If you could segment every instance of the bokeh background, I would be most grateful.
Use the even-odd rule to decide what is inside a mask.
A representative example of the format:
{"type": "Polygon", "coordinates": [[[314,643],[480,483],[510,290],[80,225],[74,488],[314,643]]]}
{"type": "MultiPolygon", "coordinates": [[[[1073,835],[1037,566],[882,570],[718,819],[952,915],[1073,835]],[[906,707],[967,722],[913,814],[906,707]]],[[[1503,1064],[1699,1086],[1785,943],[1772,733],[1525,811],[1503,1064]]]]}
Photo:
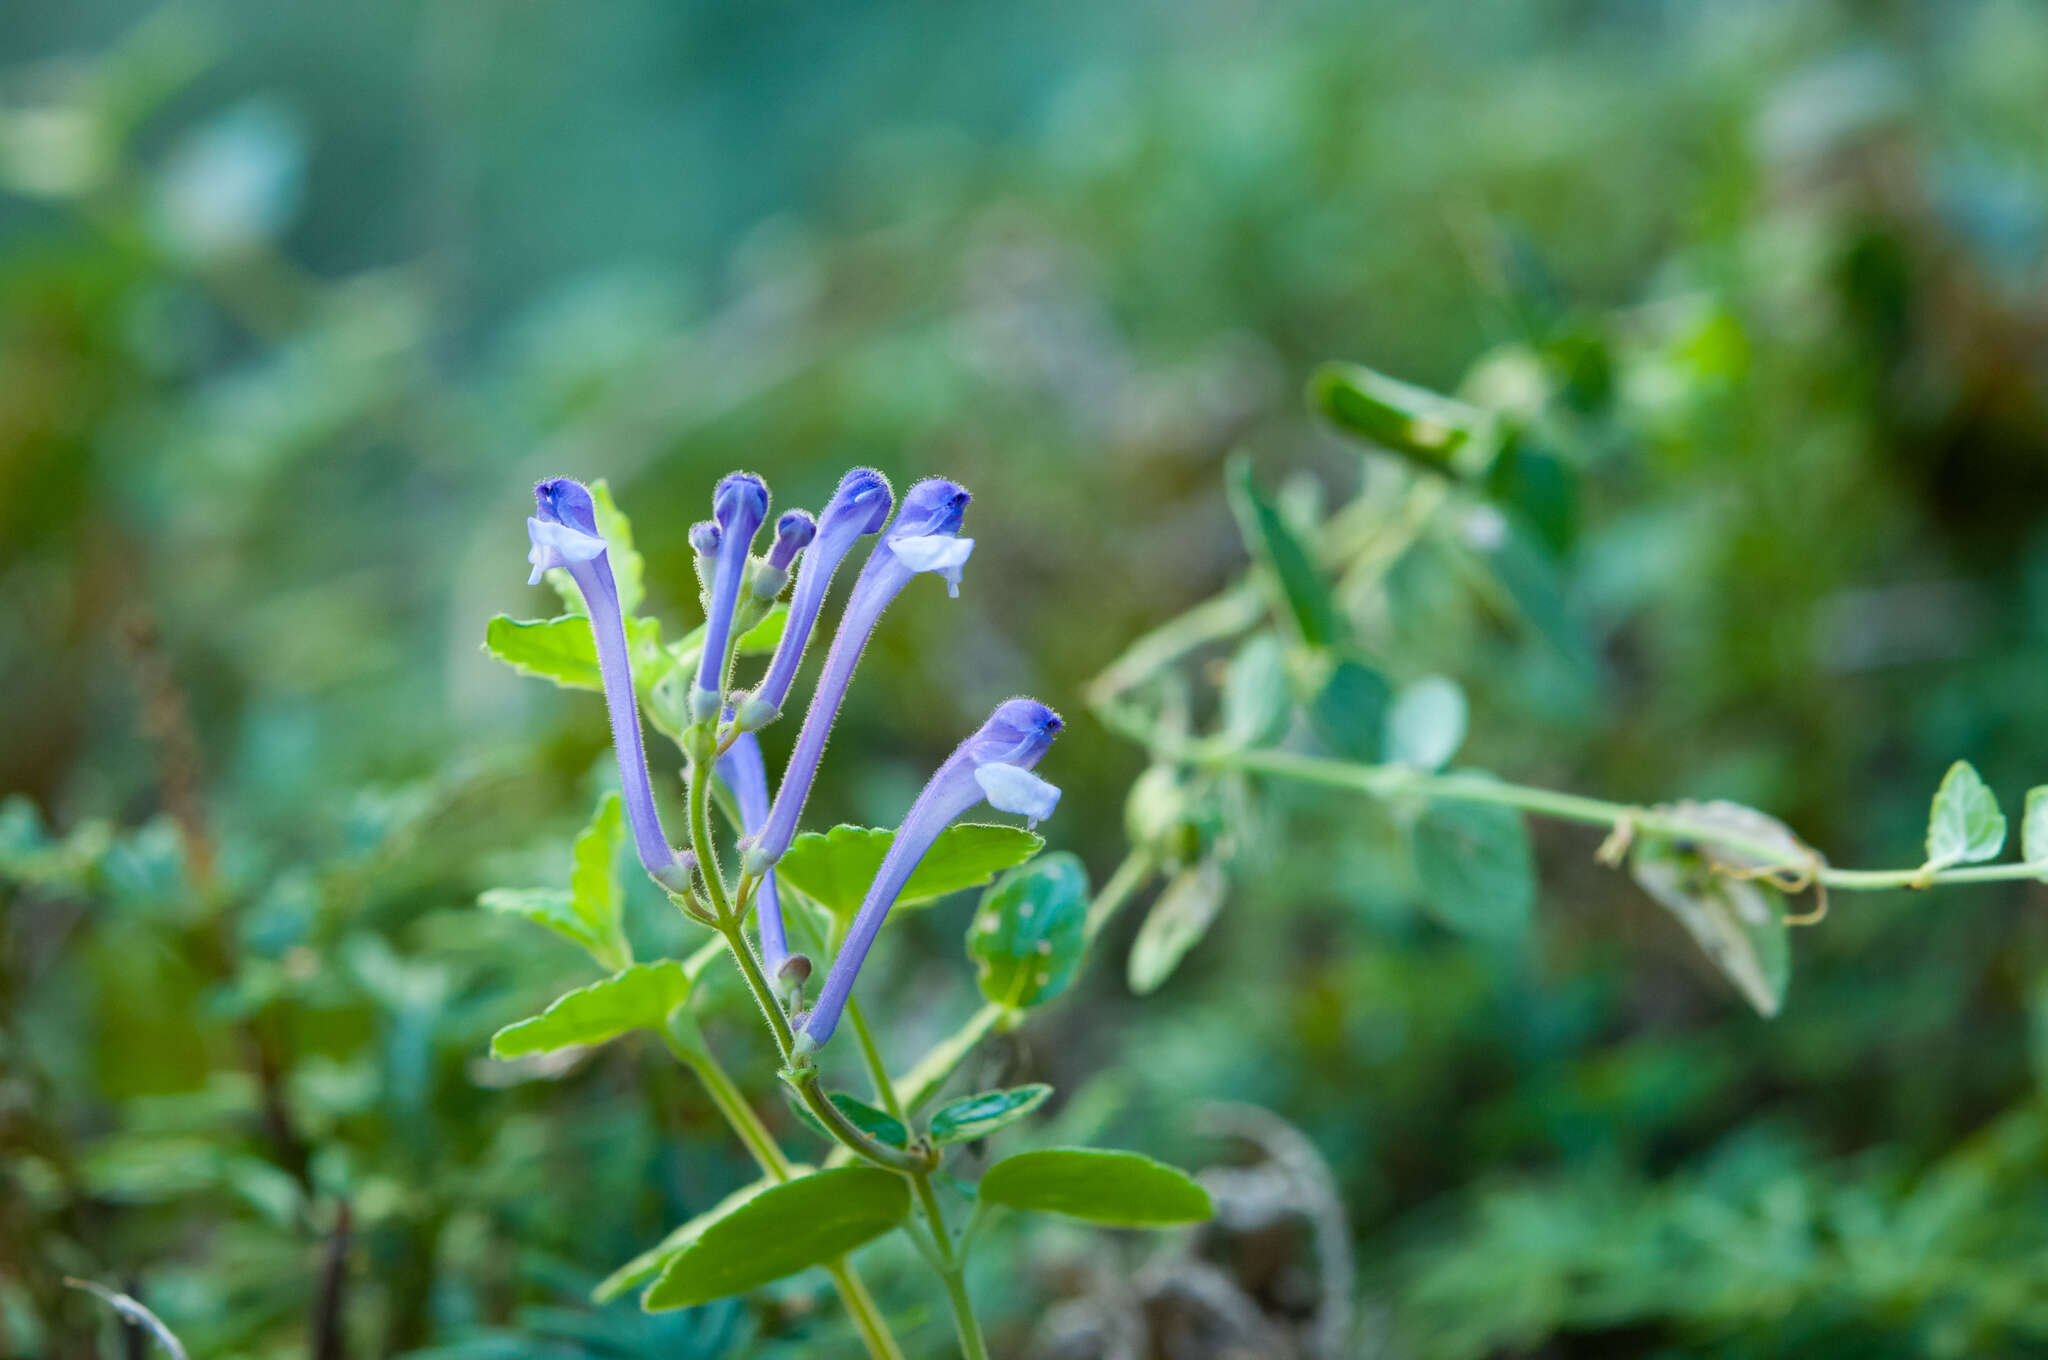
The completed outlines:
{"type": "MultiPolygon", "coordinates": [[[[784,504],[817,504],[850,463],[968,483],[977,550],[960,600],[907,591],[865,660],[809,819],[891,824],[934,761],[1000,697],[1028,691],[1068,711],[1053,839],[1105,874],[1120,856],[1123,795],[1144,760],[1088,716],[1084,684],[1131,640],[1244,570],[1219,472],[1234,449],[1301,500],[1352,496],[1370,457],[1317,425],[1299,395],[1316,362],[1342,356],[1445,390],[1502,348],[1540,355],[1584,406],[1577,505],[1554,546],[1594,664],[1568,672],[1469,629],[1412,629],[1417,664],[1465,683],[1475,761],[1512,777],[1626,799],[1726,796],[1772,810],[1841,864],[1912,865],[1930,791],[1951,759],[1970,758],[2008,802],[2048,776],[2048,138],[2048,11],[2024,0],[1947,3],[941,4],[172,3],[19,0],[0,21],[0,1064],[0,1353],[47,1358],[135,1353],[62,1273],[131,1286],[202,1356],[830,1356],[850,1344],[815,1280],[658,1320],[583,1302],[593,1281],[749,1174],[696,1089],[655,1050],[624,1044],[547,1081],[490,1064],[488,1034],[589,974],[569,948],[473,906],[484,887],[555,880],[608,767],[601,705],[511,674],[479,651],[486,618],[551,612],[524,584],[526,490],[538,475],[606,476],[635,526],[655,610],[685,628],[696,607],[685,533],[721,472],[758,469],[784,504]]],[[[1197,1166],[1226,1159],[1193,1115],[1219,1098],[1264,1106],[1297,1130],[1330,1174],[1315,1233],[1244,1233],[1206,1261],[1290,1337],[1340,1289],[1354,1325],[1339,1354],[1433,1357],[2022,1355],[2048,1344],[2048,946],[2037,885],[1854,897],[1803,933],[1783,1016],[1758,1019],[1579,829],[1538,827],[1544,898],[1524,948],[1489,950],[1441,931],[1371,853],[1346,853],[1342,800],[1277,798],[1221,921],[1164,989],[1140,1001],[1123,984],[1124,922],[1062,1005],[976,1057],[978,1076],[1057,1085],[1048,1136],[1104,1136],[1197,1166]]],[[[976,1263],[1001,1354],[1230,1355],[1159,1303],[1146,1341],[1049,1324],[1115,1298],[1179,1247],[1016,1223],[976,1263]]],[[[958,901],[892,929],[886,1043],[905,1060],[972,1007],[958,901]]],[[[883,1246],[870,1272],[915,1354],[947,1354],[950,1332],[913,1257],[883,1246]]],[[[738,1027],[720,1040],[779,1118],[769,1064],[738,1027]]],[[[647,941],[682,949],[682,923],[639,901],[647,941]]]]}

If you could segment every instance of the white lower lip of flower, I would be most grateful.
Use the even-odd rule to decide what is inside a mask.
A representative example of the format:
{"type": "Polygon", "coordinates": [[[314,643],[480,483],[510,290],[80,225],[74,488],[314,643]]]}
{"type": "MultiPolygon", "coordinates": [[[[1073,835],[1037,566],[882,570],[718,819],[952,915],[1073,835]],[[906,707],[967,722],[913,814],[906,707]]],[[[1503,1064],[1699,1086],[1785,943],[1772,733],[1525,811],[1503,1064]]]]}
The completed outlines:
{"type": "Polygon", "coordinates": [[[1061,796],[1060,789],[1021,767],[999,762],[980,765],[975,768],[974,776],[989,804],[998,810],[1024,816],[1031,826],[1052,814],[1061,796]]]}
{"type": "Polygon", "coordinates": [[[528,584],[537,584],[545,570],[594,559],[606,551],[606,541],[601,537],[589,535],[560,523],[529,517],[527,521],[531,545],[529,560],[534,569],[528,584]]]}
{"type": "Polygon", "coordinates": [[[948,583],[949,595],[957,597],[961,570],[973,551],[975,540],[948,535],[907,535],[890,541],[890,550],[900,562],[914,572],[937,572],[948,583]]]}

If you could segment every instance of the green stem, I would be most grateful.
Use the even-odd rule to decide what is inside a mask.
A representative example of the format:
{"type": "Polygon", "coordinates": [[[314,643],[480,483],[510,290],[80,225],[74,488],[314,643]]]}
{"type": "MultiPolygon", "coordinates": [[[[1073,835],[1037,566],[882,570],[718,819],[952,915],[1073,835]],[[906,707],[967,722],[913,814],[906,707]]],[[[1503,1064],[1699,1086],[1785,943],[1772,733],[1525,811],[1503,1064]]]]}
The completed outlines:
{"type": "Polygon", "coordinates": [[[963,1261],[952,1242],[928,1172],[918,1172],[910,1177],[929,1224],[931,1236],[937,1256],[936,1264],[947,1291],[964,1360],[987,1360],[987,1349],[972,1303],[965,1286],[963,1261]]]}
{"type": "MultiPolygon", "coordinates": [[[[717,928],[725,939],[727,946],[773,1034],[781,1062],[786,1066],[791,1060],[794,1041],[793,1032],[739,922],[728,915],[722,915],[717,928]]],[[[713,877],[707,874],[707,883],[713,877]]]]}
{"type": "Polygon", "coordinates": [[[707,1049],[683,1045],[664,1031],[664,1037],[672,1054],[699,1077],[712,1101],[765,1175],[779,1182],[790,1180],[792,1173],[791,1165],[727,1071],[707,1049]]]}
{"type": "Polygon", "coordinates": [[[817,1070],[810,1067],[796,1068],[784,1067],[782,1077],[828,1133],[848,1151],[875,1165],[907,1175],[926,1172],[937,1163],[936,1151],[920,1139],[909,1149],[899,1149],[878,1142],[851,1122],[820,1088],[817,1070]]]}
{"type": "Polygon", "coordinates": [[[1084,927],[1085,938],[1091,942],[1122,906],[1147,880],[1155,867],[1152,855],[1144,849],[1133,849],[1127,854],[1089,906],[1084,927]]]}
{"type": "MultiPolygon", "coordinates": [[[[780,1183],[793,1179],[792,1166],[726,1070],[706,1048],[682,1044],[664,1030],[663,1037],[674,1057],[698,1076],[714,1104],[766,1176],[780,1183]]],[[[824,1264],[872,1360],[904,1360],[903,1352],[853,1264],[843,1255],[824,1264]]]]}
{"type": "Polygon", "coordinates": [[[914,1112],[930,1101],[968,1054],[1010,1011],[1004,1006],[994,1003],[985,1003],[951,1035],[935,1044],[895,1085],[896,1095],[903,1107],[914,1112]]]}
{"type": "Polygon", "coordinates": [[[1225,752],[1183,747],[1157,750],[1163,758],[1233,768],[1324,786],[1347,789],[1381,799],[1409,796],[1512,807],[1535,814],[1611,828],[1623,826],[1660,837],[1711,844],[1794,874],[1810,873],[1813,881],[1832,889],[1862,891],[1952,884],[2042,879],[2048,871],[2042,864],[2015,863],[1929,869],[1861,870],[1830,867],[1816,853],[1807,859],[1787,855],[1787,844],[1658,808],[1622,803],[1517,784],[1473,774],[1435,774],[1403,765],[1363,765],[1275,750],[1225,752]]]}
{"type": "Polygon", "coordinates": [[[875,1301],[849,1259],[840,1257],[826,1263],[825,1267],[862,1336],[864,1344],[873,1360],[905,1360],[902,1351],[875,1301]]]}
{"type": "Polygon", "coordinates": [[[845,1015],[855,1035],[877,1097],[889,1114],[908,1125],[908,1115],[895,1090],[895,1084],[888,1071],[887,1065],[855,999],[848,997],[845,1015]]]}
{"type": "Polygon", "coordinates": [[[714,913],[721,921],[733,915],[710,831],[708,815],[709,787],[711,783],[711,762],[692,759],[688,769],[688,813],[692,848],[697,857],[700,875],[710,896],[714,913]]]}

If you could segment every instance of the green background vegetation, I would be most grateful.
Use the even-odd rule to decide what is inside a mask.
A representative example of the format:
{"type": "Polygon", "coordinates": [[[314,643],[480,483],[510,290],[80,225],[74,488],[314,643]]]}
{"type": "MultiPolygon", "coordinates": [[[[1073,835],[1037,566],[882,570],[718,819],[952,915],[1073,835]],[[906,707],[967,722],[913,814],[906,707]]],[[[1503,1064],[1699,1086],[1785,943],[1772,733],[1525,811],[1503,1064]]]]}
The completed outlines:
{"type": "MultiPolygon", "coordinates": [[[[346,1355],[833,1355],[851,1343],[816,1279],[660,1318],[584,1302],[591,1284],[750,1175],[688,1076],[636,1042],[551,1073],[491,1063],[489,1034],[593,975],[565,945],[473,905],[489,886],[556,882],[609,769],[601,704],[514,677],[478,650],[488,617],[551,612],[524,584],[527,487],[540,474],[608,477],[647,557],[650,604],[680,633],[696,611],[686,531],[728,468],[761,471],[783,505],[818,504],[848,464],[964,481],[977,549],[958,602],[913,588],[884,621],[840,722],[808,823],[893,824],[932,765],[1003,696],[1028,691],[1071,720],[1045,771],[1067,794],[1047,833],[1103,877],[1120,858],[1123,796],[1144,758],[1088,714],[1085,683],[1138,634],[1226,585],[1246,564],[1221,472],[1236,449],[1295,507],[1343,503],[1386,464],[1317,424],[1300,391],[1328,357],[1492,397],[1530,355],[1557,384],[1578,492],[1548,521],[1583,665],[1463,607],[1427,561],[1395,573],[1397,672],[1456,676],[1473,702],[1467,760],[1516,779],[1630,800],[1726,797],[1772,811],[1840,864],[1910,866],[1941,771],[1967,757],[2007,801],[2048,778],[2048,309],[2048,15],[2031,3],[1258,5],[136,5],[21,4],[0,25],[0,613],[0,1192],[0,1354],[119,1354],[113,1331],[61,1273],[135,1287],[202,1357],[302,1355],[343,1200],[346,1355]]],[[[1134,999],[1122,981],[1135,912],[1112,930],[1062,1004],[976,1055],[978,1084],[1052,1083],[1041,1139],[1102,1139],[1197,1167],[1232,1160],[1196,1113],[1216,1099],[1262,1105],[1301,1131],[1330,1171],[1322,1221],[1349,1229],[1354,1353],[1430,1357],[2022,1355],[2048,1339],[2048,943],[2030,884],[1851,897],[1795,940],[1794,986],[1778,1020],[1758,1019],[1584,830],[1539,822],[1536,926],[1507,948],[1435,925],[1365,802],[1277,785],[1260,796],[1221,920],[1157,994],[1134,999]]],[[[1169,1247],[1015,1220],[975,1260],[995,1349],[1020,1355],[1119,1281],[1208,1261],[1282,1326],[1310,1316],[1329,1243],[1271,1228],[1169,1247]]],[[[902,1063],[973,1008],[963,898],[895,924],[863,991],[902,1063]]],[[[908,1250],[882,1247],[868,1274],[914,1353],[946,1355],[951,1332],[908,1250]]],[[[642,955],[696,943],[672,910],[633,885],[642,955]]],[[[780,1117],[764,1043],[734,1024],[727,1059],[780,1117]]],[[[1146,1354],[1222,1354],[1160,1304],[1146,1354]]]]}

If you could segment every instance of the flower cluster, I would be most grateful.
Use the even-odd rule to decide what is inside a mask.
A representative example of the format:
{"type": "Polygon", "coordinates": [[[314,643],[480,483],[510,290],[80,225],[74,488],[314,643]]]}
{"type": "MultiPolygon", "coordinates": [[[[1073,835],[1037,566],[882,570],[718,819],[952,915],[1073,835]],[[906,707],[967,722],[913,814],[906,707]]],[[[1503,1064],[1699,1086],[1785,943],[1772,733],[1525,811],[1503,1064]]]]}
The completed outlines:
{"type": "MultiPolygon", "coordinates": [[[[721,480],[713,496],[713,516],[690,529],[706,616],[688,700],[689,729],[683,739],[693,781],[714,772],[730,792],[741,822],[741,901],[755,912],[767,971],[800,986],[807,969],[793,968],[774,866],[789,848],[860,655],[888,605],[918,574],[937,574],[955,597],[974,540],[959,536],[970,495],[955,482],[930,478],[911,487],[897,507],[887,478],[865,468],[849,471],[816,519],[800,509],[780,516],[765,556],[754,556],[754,544],[769,516],[770,492],[761,478],[739,471],[721,480]],[[841,613],[791,757],[772,790],[756,732],[780,717],[838,568],[860,539],[879,534],[841,613]],[[795,573],[782,635],[764,675],[749,691],[736,690],[732,679],[738,639],[765,615],[795,573]]],[[[903,820],[812,1009],[797,1018],[796,1048],[807,1053],[830,1039],[874,939],[912,872],[947,825],[981,802],[1035,821],[1052,813],[1060,791],[1031,772],[1062,727],[1057,713],[1032,699],[1009,699],[939,767],[903,820]]],[[[575,481],[553,478],[535,487],[536,514],[528,520],[534,583],[550,568],[566,569],[587,603],[635,846],[646,872],[678,901],[694,905],[698,879],[715,871],[667,842],[653,798],[618,592],[589,491],[575,481]]]]}

